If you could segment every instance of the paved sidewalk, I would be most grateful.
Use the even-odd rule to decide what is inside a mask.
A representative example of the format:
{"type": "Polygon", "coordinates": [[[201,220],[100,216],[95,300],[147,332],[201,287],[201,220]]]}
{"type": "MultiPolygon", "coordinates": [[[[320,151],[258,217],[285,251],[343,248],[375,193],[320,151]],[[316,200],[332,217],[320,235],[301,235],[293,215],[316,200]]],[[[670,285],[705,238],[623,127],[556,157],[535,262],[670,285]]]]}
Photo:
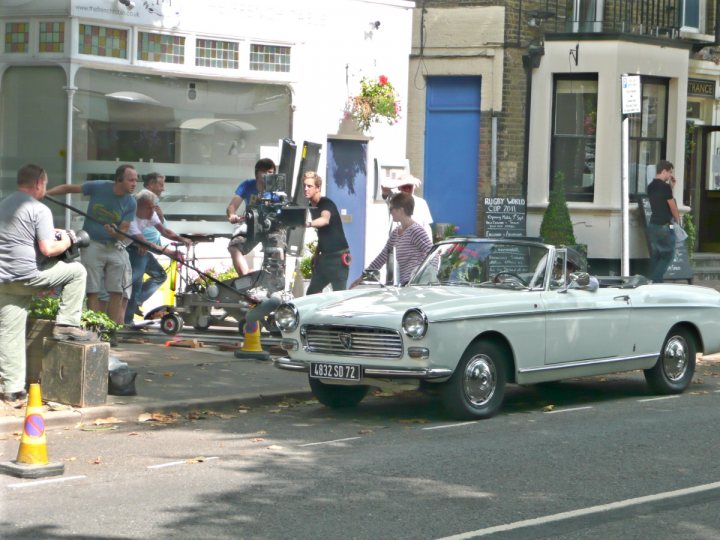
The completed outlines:
{"type": "MultiPolygon", "coordinates": [[[[306,376],[273,368],[272,361],[237,359],[232,351],[222,351],[209,339],[202,348],[166,347],[168,336],[153,332],[141,336],[150,342],[138,344],[122,342],[109,353],[138,371],[136,382],[137,396],[108,396],[106,405],[79,408],[49,404],[45,417],[47,429],[76,425],[80,422],[87,424],[98,418],[114,417],[126,421],[136,420],[142,413],[163,412],[184,412],[277,399],[287,396],[306,397],[310,395],[306,376]]],[[[15,409],[8,406],[0,409],[0,433],[14,432],[22,429],[26,407],[15,409]]],[[[222,340],[222,335],[212,341],[236,342],[241,340],[238,335],[222,340]]],[[[187,336],[202,341],[201,336],[187,336]]]]}

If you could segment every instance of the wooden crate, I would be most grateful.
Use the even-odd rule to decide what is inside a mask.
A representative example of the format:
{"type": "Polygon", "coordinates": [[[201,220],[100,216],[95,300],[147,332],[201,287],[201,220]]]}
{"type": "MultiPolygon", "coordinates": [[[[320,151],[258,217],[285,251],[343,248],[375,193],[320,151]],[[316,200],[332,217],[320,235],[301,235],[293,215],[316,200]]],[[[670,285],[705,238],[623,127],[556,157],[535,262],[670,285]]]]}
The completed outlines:
{"type": "Polygon", "coordinates": [[[102,405],[106,403],[108,388],[108,365],[110,344],[106,342],[85,343],[66,341],[60,341],[47,337],[44,341],[44,355],[41,376],[42,397],[47,400],[79,407],[102,405]]]}
{"type": "Polygon", "coordinates": [[[55,321],[39,319],[28,319],[26,325],[26,381],[28,385],[39,382],[44,354],[44,338],[52,338],[52,331],[54,327],[55,321]]]}

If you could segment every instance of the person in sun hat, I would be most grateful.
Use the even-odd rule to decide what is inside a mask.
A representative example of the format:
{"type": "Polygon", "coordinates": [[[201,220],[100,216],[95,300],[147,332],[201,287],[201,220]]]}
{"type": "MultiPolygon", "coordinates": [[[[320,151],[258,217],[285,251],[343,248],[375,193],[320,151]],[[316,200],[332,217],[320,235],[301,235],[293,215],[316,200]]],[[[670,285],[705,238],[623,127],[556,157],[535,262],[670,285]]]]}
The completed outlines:
{"type": "Polygon", "coordinates": [[[429,207],[426,201],[421,197],[415,194],[415,189],[421,185],[420,179],[406,172],[398,178],[386,178],[381,182],[382,194],[384,200],[389,201],[393,193],[403,192],[412,195],[414,203],[413,221],[421,225],[426,232],[432,243],[432,236],[431,225],[433,221],[429,207]]]}

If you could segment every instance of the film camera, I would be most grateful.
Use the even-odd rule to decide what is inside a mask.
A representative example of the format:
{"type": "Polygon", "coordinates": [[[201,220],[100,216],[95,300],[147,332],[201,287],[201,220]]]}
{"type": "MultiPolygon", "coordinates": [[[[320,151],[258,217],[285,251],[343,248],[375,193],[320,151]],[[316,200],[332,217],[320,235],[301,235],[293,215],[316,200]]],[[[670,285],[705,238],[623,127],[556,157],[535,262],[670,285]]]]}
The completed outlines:
{"type": "Polygon", "coordinates": [[[268,234],[282,228],[290,228],[305,225],[306,207],[290,205],[288,199],[286,174],[269,174],[264,176],[264,191],[259,193],[255,204],[248,207],[245,220],[247,227],[246,235],[249,242],[253,243],[258,242],[262,243],[268,234]]]}
{"type": "MultiPolygon", "coordinates": [[[[83,230],[74,231],[72,230],[65,230],[66,233],[69,237],[71,241],[70,247],[64,252],[57,256],[57,259],[65,261],[71,261],[80,256],[80,248],[89,246],[90,242],[90,238],[87,232],[83,230]]],[[[58,230],[55,237],[57,241],[61,239],[61,234],[58,230]]]]}

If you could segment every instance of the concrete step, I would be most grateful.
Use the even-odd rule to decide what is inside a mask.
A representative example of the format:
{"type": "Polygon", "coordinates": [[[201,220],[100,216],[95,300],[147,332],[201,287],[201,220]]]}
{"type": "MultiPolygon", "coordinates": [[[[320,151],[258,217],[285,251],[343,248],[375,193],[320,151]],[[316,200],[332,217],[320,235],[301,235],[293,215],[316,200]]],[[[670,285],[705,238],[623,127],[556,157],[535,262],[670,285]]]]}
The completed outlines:
{"type": "Polygon", "coordinates": [[[697,269],[706,268],[711,268],[714,270],[720,268],[720,254],[716,253],[694,253],[692,259],[692,264],[693,268],[697,269]]]}

